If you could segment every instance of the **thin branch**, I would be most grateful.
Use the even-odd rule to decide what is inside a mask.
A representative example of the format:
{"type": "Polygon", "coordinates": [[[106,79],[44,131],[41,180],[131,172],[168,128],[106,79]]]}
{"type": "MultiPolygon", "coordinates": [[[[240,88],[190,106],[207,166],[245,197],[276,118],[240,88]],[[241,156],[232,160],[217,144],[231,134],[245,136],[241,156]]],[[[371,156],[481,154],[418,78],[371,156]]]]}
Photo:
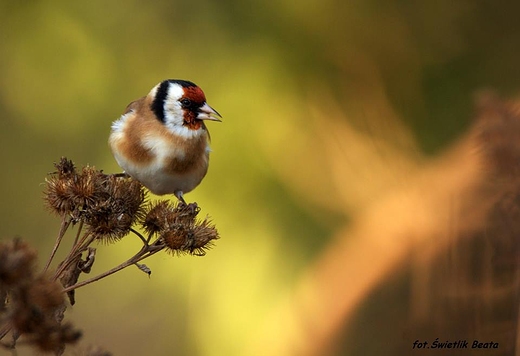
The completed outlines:
{"type": "Polygon", "coordinates": [[[149,244],[154,234],[153,232],[150,232],[147,239],[146,238],[146,243],[149,244]]]}
{"type": "Polygon", "coordinates": [[[145,246],[148,246],[149,240],[145,239],[143,235],[142,237],[142,234],[141,234],[136,230],[132,228],[130,228],[131,233],[132,232],[140,238],[143,242],[145,246]]]}
{"type": "Polygon", "coordinates": [[[56,271],[54,275],[53,280],[57,280],[61,275],[76,259],[83,251],[85,251],[90,244],[96,238],[88,232],[84,234],[84,235],[78,243],[74,245],[69,253],[62,263],[56,271]]]}
{"type": "Polygon", "coordinates": [[[43,270],[44,274],[48,269],[56,253],[67,230],[70,225],[71,221],[69,218],[68,220],[66,215],[64,215],[62,219],[62,220],[59,233],[52,251],[43,270]]]}
{"type": "Polygon", "coordinates": [[[138,253],[126,261],[115,267],[96,276],[63,289],[64,293],[71,291],[89,284],[97,281],[110,275],[115,273],[140,261],[151,256],[160,251],[164,248],[164,244],[145,245],[138,253]]]}
{"type": "Polygon", "coordinates": [[[83,220],[80,220],[78,227],[78,229],[74,242],[73,246],[75,246],[78,242],[79,237],[83,227],[83,220]]]}

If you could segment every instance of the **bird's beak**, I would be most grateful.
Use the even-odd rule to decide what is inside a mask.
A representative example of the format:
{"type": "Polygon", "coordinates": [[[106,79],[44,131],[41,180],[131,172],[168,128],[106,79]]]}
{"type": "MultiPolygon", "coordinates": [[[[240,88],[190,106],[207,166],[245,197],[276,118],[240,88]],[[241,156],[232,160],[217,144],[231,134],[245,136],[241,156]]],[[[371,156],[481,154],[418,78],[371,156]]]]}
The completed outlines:
{"type": "Polygon", "coordinates": [[[221,116],[217,111],[212,108],[206,103],[204,103],[204,105],[199,108],[199,112],[196,119],[203,120],[221,121],[221,116]]]}

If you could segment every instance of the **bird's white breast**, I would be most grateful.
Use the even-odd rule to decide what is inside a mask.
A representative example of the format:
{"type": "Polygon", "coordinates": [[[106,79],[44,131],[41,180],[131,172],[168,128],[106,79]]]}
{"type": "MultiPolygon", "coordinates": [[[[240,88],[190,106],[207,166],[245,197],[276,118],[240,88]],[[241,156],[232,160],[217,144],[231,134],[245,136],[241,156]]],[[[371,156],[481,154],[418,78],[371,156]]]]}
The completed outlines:
{"type": "Polygon", "coordinates": [[[183,161],[188,154],[187,150],[191,147],[189,143],[200,139],[201,135],[207,135],[204,129],[196,130],[191,130],[185,127],[168,128],[172,135],[177,136],[178,140],[148,132],[140,136],[138,144],[147,151],[151,159],[144,163],[134,162],[129,156],[117,149],[118,143],[128,139],[127,130],[133,125],[132,120],[136,120],[135,113],[131,112],[123,115],[112,124],[112,131],[109,141],[116,160],[125,172],[139,181],[155,194],[172,194],[178,191],[186,193],[194,189],[200,182],[206,174],[208,166],[210,149],[207,140],[204,140],[205,146],[194,164],[183,172],[173,172],[169,166],[173,160],[183,161]],[[173,142],[182,142],[187,143],[182,145],[173,142]]]}

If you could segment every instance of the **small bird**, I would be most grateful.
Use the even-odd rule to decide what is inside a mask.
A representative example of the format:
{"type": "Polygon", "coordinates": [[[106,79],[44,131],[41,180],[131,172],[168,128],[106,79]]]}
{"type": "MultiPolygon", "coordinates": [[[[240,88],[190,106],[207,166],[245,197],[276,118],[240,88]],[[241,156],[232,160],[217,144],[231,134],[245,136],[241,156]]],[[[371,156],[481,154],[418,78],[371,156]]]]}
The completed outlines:
{"type": "Polygon", "coordinates": [[[112,124],[109,144],[117,162],[126,174],[139,181],[153,193],[158,195],[173,194],[184,204],[183,194],[191,191],[198,185],[207,173],[209,161],[209,145],[210,137],[204,120],[220,121],[221,115],[207,104],[204,92],[194,83],[186,80],[168,79],[158,84],[145,96],[129,104],[121,117],[112,124]]]}

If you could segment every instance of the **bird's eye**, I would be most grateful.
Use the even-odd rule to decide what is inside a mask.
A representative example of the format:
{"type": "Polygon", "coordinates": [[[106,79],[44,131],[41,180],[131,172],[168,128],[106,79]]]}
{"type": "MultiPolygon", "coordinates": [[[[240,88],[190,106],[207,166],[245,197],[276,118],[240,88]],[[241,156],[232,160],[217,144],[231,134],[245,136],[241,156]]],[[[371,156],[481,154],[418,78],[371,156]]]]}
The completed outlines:
{"type": "Polygon", "coordinates": [[[191,100],[186,98],[184,98],[180,100],[181,103],[183,107],[189,107],[191,104],[191,100]]]}

